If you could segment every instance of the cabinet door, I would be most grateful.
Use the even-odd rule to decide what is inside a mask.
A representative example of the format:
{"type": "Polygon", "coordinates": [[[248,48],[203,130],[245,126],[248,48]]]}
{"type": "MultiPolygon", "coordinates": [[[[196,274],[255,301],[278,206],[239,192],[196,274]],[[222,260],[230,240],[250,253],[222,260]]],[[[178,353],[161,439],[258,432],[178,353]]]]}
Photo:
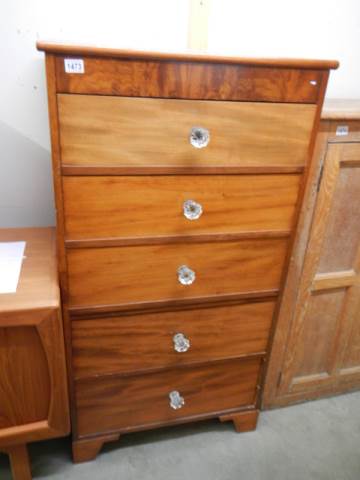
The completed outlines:
{"type": "Polygon", "coordinates": [[[12,312],[2,312],[0,318],[0,448],[6,446],[60,436],[68,434],[70,430],[66,376],[64,345],[61,320],[58,308],[28,311],[12,312]]]}
{"type": "Polygon", "coordinates": [[[270,405],[279,405],[344,391],[360,387],[360,143],[329,143],[324,165],[323,175],[316,204],[312,227],[298,292],[283,358],[275,360],[282,364],[274,402],[270,400],[270,405]]]}

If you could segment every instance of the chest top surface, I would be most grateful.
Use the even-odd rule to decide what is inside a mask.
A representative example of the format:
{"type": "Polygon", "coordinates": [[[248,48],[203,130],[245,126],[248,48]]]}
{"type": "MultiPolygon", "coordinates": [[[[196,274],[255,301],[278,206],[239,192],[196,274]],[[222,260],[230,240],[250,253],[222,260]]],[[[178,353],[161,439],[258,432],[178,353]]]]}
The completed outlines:
{"type": "Polygon", "coordinates": [[[55,228],[10,228],[0,230],[0,242],[10,242],[25,241],[26,243],[23,261],[16,293],[6,294],[0,294],[0,314],[6,312],[11,312],[44,308],[55,308],[59,306],[59,290],[57,276],[55,245],[55,228]]]}
{"type": "Polygon", "coordinates": [[[324,105],[322,112],[321,118],[324,120],[360,120],[360,99],[326,99],[324,105]]]}
{"type": "Polygon", "coordinates": [[[137,51],[108,48],[38,42],[36,47],[46,53],[53,65],[56,81],[56,89],[57,93],[93,94],[161,98],[174,98],[200,100],[253,101],[301,103],[316,103],[322,94],[322,87],[326,82],[329,69],[338,68],[338,61],[270,58],[245,58],[188,53],[137,51]]]}

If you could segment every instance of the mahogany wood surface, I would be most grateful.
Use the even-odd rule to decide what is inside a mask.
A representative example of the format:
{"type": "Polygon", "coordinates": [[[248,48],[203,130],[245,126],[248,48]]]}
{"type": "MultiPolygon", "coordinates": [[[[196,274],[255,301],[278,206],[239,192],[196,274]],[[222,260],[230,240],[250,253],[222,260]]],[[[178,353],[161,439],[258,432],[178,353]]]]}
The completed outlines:
{"type": "Polygon", "coordinates": [[[279,288],[280,279],[287,249],[288,241],[285,237],[277,239],[259,239],[230,242],[191,244],[177,244],[104,248],[68,249],[69,301],[70,306],[83,306],[111,304],[118,305],[135,302],[181,299],[266,290],[279,288]],[[196,273],[196,280],[190,285],[182,285],[178,279],[178,268],[185,264],[196,273]],[[221,274],[225,269],[226,275],[221,274]]]}
{"type": "Polygon", "coordinates": [[[257,422],[259,414],[259,410],[251,410],[247,411],[225,415],[219,417],[220,421],[223,422],[232,421],[237,432],[245,432],[255,430],[257,425],[257,422]]]}
{"type": "Polygon", "coordinates": [[[40,40],[36,45],[38,50],[48,53],[74,55],[93,55],[101,57],[123,58],[151,60],[152,59],[178,61],[184,60],[197,62],[198,61],[204,61],[212,63],[222,63],[267,66],[312,69],[318,69],[325,70],[338,68],[339,62],[335,60],[327,60],[283,58],[260,58],[242,57],[199,54],[190,51],[186,52],[170,52],[127,50],[110,47],[102,47],[87,45],[79,45],[59,43],[40,40]]]}
{"type": "Polygon", "coordinates": [[[291,234],[291,229],[286,230],[263,230],[247,231],[232,233],[186,234],[160,235],[148,237],[143,237],[139,236],[135,237],[104,237],[74,240],[65,240],[65,244],[67,248],[111,247],[115,247],[133,245],[151,245],[184,243],[188,244],[197,243],[211,243],[235,241],[247,239],[288,238],[291,234]]]}
{"type": "Polygon", "coordinates": [[[86,166],[169,166],[193,167],[218,165],[229,166],[260,166],[264,164],[274,166],[302,166],[306,163],[309,144],[309,138],[313,125],[317,106],[311,105],[258,103],[250,102],[218,102],[160,99],[147,99],[89,95],[58,95],[62,161],[63,165],[86,166]],[[206,128],[210,135],[209,144],[203,148],[195,148],[189,141],[190,130],[194,127],[206,128]]]}
{"type": "Polygon", "coordinates": [[[45,308],[58,308],[60,302],[55,251],[54,234],[54,229],[50,228],[32,229],[26,228],[10,229],[0,229],[0,241],[5,242],[22,241],[26,240],[26,244],[19,282],[17,289],[16,294],[1,294],[0,301],[0,313],[22,311],[29,309],[34,310],[45,308]]]}
{"type": "Polygon", "coordinates": [[[259,353],[263,354],[267,347],[268,335],[274,311],[275,300],[264,302],[172,312],[156,313],[149,313],[137,316],[110,317],[72,321],[73,335],[73,364],[76,378],[117,373],[125,373],[172,366],[176,366],[242,356],[259,353]],[[173,336],[178,333],[183,333],[190,343],[189,351],[177,352],[174,347],[173,336]]]}
{"type": "Polygon", "coordinates": [[[78,413],[78,429],[80,437],[101,432],[106,433],[113,431],[125,432],[142,425],[160,424],[162,422],[176,422],[180,419],[197,415],[215,412],[214,416],[218,416],[218,412],[253,405],[255,400],[257,379],[260,367],[261,359],[255,358],[244,360],[234,360],[211,365],[185,368],[178,370],[165,370],[158,373],[125,377],[102,377],[96,380],[86,380],[78,381],[76,385],[76,393],[78,413]],[[184,399],[185,403],[183,407],[175,410],[170,406],[169,393],[176,389],[184,399]]]}
{"type": "Polygon", "coordinates": [[[26,228],[22,229],[0,229],[0,242],[26,241],[25,256],[16,293],[0,295],[0,449],[9,454],[14,478],[20,480],[31,479],[29,462],[25,443],[66,435],[70,432],[63,332],[60,314],[59,291],[56,269],[55,244],[55,230],[51,228],[26,228]]]}
{"type": "Polygon", "coordinates": [[[0,383],[3,397],[0,405],[0,447],[23,443],[44,438],[66,435],[69,431],[68,404],[62,326],[60,317],[59,290],[56,273],[54,228],[39,228],[37,229],[8,229],[0,230],[0,241],[26,241],[26,246],[24,264],[21,271],[18,289],[15,294],[1,294],[0,299],[0,383]],[[34,308],[30,308],[32,297],[34,308]]]}
{"type": "Polygon", "coordinates": [[[47,418],[49,407],[51,391],[46,355],[37,330],[32,326],[19,326],[15,328],[9,326],[0,329],[0,369],[2,373],[1,386],[1,406],[0,429],[36,422],[47,418]]]}
{"type": "Polygon", "coordinates": [[[75,405],[73,388],[71,354],[71,329],[67,307],[66,297],[67,287],[67,268],[64,239],[64,217],[62,191],[61,168],[60,133],[59,128],[57,98],[55,60],[55,56],[51,54],[45,55],[46,73],[46,79],[48,95],[48,106],[50,130],[51,150],[53,177],[53,181],[55,196],[56,228],[58,273],[62,296],[62,308],[66,357],[66,361],[68,381],[70,405],[71,427],[74,436],[76,434],[76,428],[75,405]]]}
{"type": "Polygon", "coordinates": [[[230,417],[240,430],[254,426],[261,398],[264,354],[268,355],[271,339],[262,351],[249,351],[252,332],[256,341],[268,335],[269,310],[260,317],[261,308],[267,304],[272,316],[277,297],[283,290],[300,207],[309,172],[309,161],[313,147],[329,70],[337,67],[337,62],[218,58],[56,46],[39,44],[47,53],[50,117],[51,121],[62,293],[72,405],[74,452],[74,458],[94,458],[104,440],[104,436],[215,417],[230,417]],[[192,347],[179,358],[194,358],[171,364],[174,351],[159,354],[152,346],[155,338],[168,345],[165,340],[180,323],[186,317],[193,340],[192,347]],[[182,230],[181,205],[184,193],[193,194],[203,192],[204,213],[197,223],[185,223],[187,229],[182,230]],[[191,126],[202,126],[210,130],[210,144],[202,150],[190,147],[188,136],[191,126]],[[223,335],[231,325],[225,320],[236,311],[257,312],[249,325],[257,324],[257,331],[247,327],[242,338],[236,336],[246,324],[234,319],[231,335],[223,335]],[[174,410],[168,405],[168,395],[174,379],[183,381],[186,403],[182,409],[174,410]],[[194,285],[182,286],[177,279],[177,267],[186,263],[197,273],[194,285]],[[64,73],[64,57],[83,59],[85,71],[82,75],[64,73]],[[122,337],[121,355],[126,356],[129,369],[122,370],[116,341],[122,337]],[[210,354],[211,328],[215,331],[220,321],[222,326],[210,354]],[[140,352],[132,362],[131,346],[135,343],[140,352]],[[210,333],[206,336],[200,326],[205,321],[210,333]],[[98,335],[98,350],[94,353],[96,331],[98,335]],[[153,218],[154,206],[162,216],[153,218]],[[75,374],[77,368],[85,369],[85,373],[75,374]],[[199,358],[193,346],[199,344],[199,358]],[[223,318],[215,314],[226,310],[223,318]]]}
{"type": "Polygon", "coordinates": [[[105,443],[111,442],[115,442],[119,440],[120,436],[119,434],[111,434],[107,435],[99,436],[92,438],[74,441],[72,446],[73,460],[74,463],[80,463],[90,461],[96,458],[102,447],[105,443]]]}
{"type": "Polygon", "coordinates": [[[84,177],[63,177],[63,184],[66,238],[71,240],[105,238],[163,236],[185,236],[198,234],[248,232],[253,231],[270,232],[291,231],[301,175],[273,175],[223,176],[215,175],[208,176],[84,177]],[[184,216],[183,205],[186,200],[193,200],[201,205],[203,212],[198,220],[189,220],[184,216]],[[275,188],[277,195],[273,194],[275,188]]]}
{"type": "Polygon", "coordinates": [[[163,167],[155,166],[136,167],[108,166],[72,166],[66,165],[61,167],[62,176],[130,176],[139,175],[143,176],[152,175],[231,175],[239,174],[246,175],[254,174],[256,175],[267,174],[303,174],[306,166],[273,166],[269,165],[253,166],[201,166],[187,166],[183,167],[175,166],[167,166],[163,167]]]}
{"type": "Polygon", "coordinates": [[[13,480],[32,480],[30,461],[28,451],[26,445],[15,445],[8,448],[6,452],[9,456],[13,480]]]}
{"type": "Polygon", "coordinates": [[[64,93],[114,95],[140,97],[163,98],[174,98],[198,100],[226,101],[262,101],[296,103],[316,103],[324,71],[312,69],[308,70],[302,70],[291,68],[278,68],[271,66],[260,67],[256,65],[211,64],[210,62],[193,62],[185,60],[181,62],[153,60],[99,58],[83,57],[85,71],[82,75],[64,73],[64,61],[66,57],[58,56],[56,60],[57,86],[58,91],[64,93]]]}
{"type": "Polygon", "coordinates": [[[233,305],[242,303],[257,302],[267,299],[273,298],[277,298],[279,293],[279,289],[268,289],[270,290],[253,291],[249,292],[211,296],[205,296],[194,298],[184,298],[156,301],[137,302],[122,304],[112,304],[81,306],[72,306],[68,308],[69,317],[74,319],[87,318],[95,318],[104,315],[112,314],[115,315],[141,314],[147,312],[156,312],[175,311],[187,309],[197,309],[206,306],[214,307],[224,305],[233,305]]]}

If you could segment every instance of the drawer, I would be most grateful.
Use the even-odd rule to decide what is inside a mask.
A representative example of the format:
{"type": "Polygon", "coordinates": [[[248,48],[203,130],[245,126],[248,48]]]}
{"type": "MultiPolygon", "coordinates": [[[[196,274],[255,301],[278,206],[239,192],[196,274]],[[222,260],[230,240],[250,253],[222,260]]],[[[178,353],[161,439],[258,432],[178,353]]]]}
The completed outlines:
{"type": "Polygon", "coordinates": [[[174,423],[200,415],[204,416],[213,414],[217,416],[222,411],[255,405],[256,389],[260,371],[261,359],[237,360],[193,368],[183,368],[142,375],[119,377],[101,377],[96,379],[77,381],[75,388],[77,411],[77,431],[79,436],[89,435],[104,432],[136,429],[146,425],[159,426],[163,423],[174,423]],[[171,401],[174,407],[180,407],[175,409],[170,405],[171,401]],[[173,391],[172,401],[169,397],[173,391]],[[179,399],[175,392],[179,393],[179,399]]]}
{"type": "Polygon", "coordinates": [[[273,61],[260,63],[247,59],[240,60],[220,58],[214,61],[214,57],[190,59],[188,55],[169,58],[161,55],[156,58],[151,54],[142,54],[140,58],[133,55],[121,55],[122,58],[101,58],[101,55],[91,56],[80,54],[85,66],[82,74],[65,72],[64,62],[69,56],[68,51],[66,55],[55,55],[57,88],[58,92],[145,97],[221,100],[316,103],[328,65],[320,64],[310,66],[290,61],[275,65],[273,61]]]}
{"type": "Polygon", "coordinates": [[[232,358],[266,351],[269,333],[275,306],[275,300],[257,303],[179,311],[82,320],[72,321],[73,366],[77,378],[115,373],[142,371],[154,368],[175,366],[224,358],[232,358]]]}
{"type": "Polygon", "coordinates": [[[68,249],[67,256],[69,288],[69,306],[118,305],[137,302],[149,302],[218,296],[227,294],[260,292],[279,288],[281,275],[288,244],[288,238],[264,239],[215,242],[128,246],[107,248],[90,248],[68,249]]]}
{"type": "Polygon", "coordinates": [[[234,233],[248,231],[291,230],[301,177],[295,174],[283,175],[245,175],[153,176],[95,177],[85,176],[63,177],[63,185],[66,237],[72,240],[120,237],[144,237],[149,236],[224,233],[234,233]]]}
{"type": "Polygon", "coordinates": [[[258,166],[280,166],[295,167],[304,166],[307,160],[310,136],[315,118],[316,105],[302,104],[202,101],[59,94],[58,99],[62,164],[76,166],[156,166],[165,167],[240,166],[250,167],[258,166]],[[194,138],[193,143],[201,144],[202,148],[192,145],[189,138],[194,138]],[[205,146],[208,134],[209,144],[205,146]]]}

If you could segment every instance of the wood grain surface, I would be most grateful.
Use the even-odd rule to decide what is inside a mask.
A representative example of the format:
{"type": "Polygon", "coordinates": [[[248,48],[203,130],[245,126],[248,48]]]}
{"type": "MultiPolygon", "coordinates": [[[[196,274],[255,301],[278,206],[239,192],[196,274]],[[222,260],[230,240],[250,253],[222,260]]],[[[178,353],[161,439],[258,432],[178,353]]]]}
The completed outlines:
{"type": "Polygon", "coordinates": [[[30,326],[19,326],[15,328],[0,328],[0,389],[1,393],[0,414],[0,429],[7,428],[39,421],[47,418],[50,404],[50,381],[46,356],[39,336],[35,328],[30,326]]]}
{"type": "Polygon", "coordinates": [[[192,167],[222,165],[227,166],[303,166],[307,161],[310,135],[315,118],[316,106],[310,105],[222,102],[129,98],[86,95],[63,95],[58,95],[60,130],[60,139],[63,165],[94,166],[147,166],[192,167]],[[192,127],[204,127],[210,132],[210,142],[206,148],[194,148],[188,139],[192,127]]]}
{"type": "Polygon", "coordinates": [[[13,480],[32,480],[30,461],[28,451],[26,445],[15,445],[9,448],[5,451],[9,455],[12,475],[13,480]]]}
{"type": "Polygon", "coordinates": [[[99,375],[146,370],[163,367],[176,366],[259,353],[263,354],[266,350],[269,332],[276,301],[272,300],[266,302],[171,312],[151,313],[135,316],[123,316],[72,321],[73,355],[74,372],[77,378],[99,375]],[[183,333],[190,343],[189,349],[185,352],[180,353],[175,350],[173,338],[176,333],[183,333]]]}
{"type": "Polygon", "coordinates": [[[48,54],[85,55],[92,55],[104,57],[119,58],[125,58],[150,60],[154,59],[163,60],[179,61],[184,60],[196,62],[200,61],[204,61],[212,63],[224,63],[279,67],[319,69],[335,69],[339,67],[339,62],[335,60],[302,59],[286,58],[263,58],[224,56],[212,54],[202,54],[190,51],[184,52],[170,52],[129,50],[110,47],[101,47],[93,45],[78,45],[62,43],[58,43],[53,41],[39,40],[36,44],[37,50],[44,51],[48,54]]]}
{"type": "Polygon", "coordinates": [[[166,245],[70,249],[68,251],[69,301],[70,306],[86,306],[104,304],[120,305],[134,302],[183,299],[226,294],[267,290],[279,287],[280,279],[287,249],[288,242],[286,238],[279,239],[247,240],[231,242],[191,244],[170,244],[166,245]],[[196,273],[196,279],[192,285],[182,285],[178,279],[178,267],[186,265],[196,273]]]}
{"type": "MultiPolygon", "coordinates": [[[[359,166],[360,150],[358,142],[354,142],[349,135],[327,145],[327,152],[324,162],[324,171],[315,207],[313,221],[297,299],[293,305],[294,317],[288,331],[288,338],[282,358],[274,358],[272,369],[279,368],[282,373],[280,382],[267,403],[274,405],[284,405],[311,398],[348,391],[360,387],[360,339],[358,322],[360,307],[359,299],[360,277],[359,273],[360,261],[359,237],[360,231],[354,219],[360,215],[360,176],[359,166]],[[316,342],[316,350],[311,346],[316,342]]],[[[327,125],[327,131],[330,136],[334,125],[327,125]]]]}
{"type": "Polygon", "coordinates": [[[80,440],[73,441],[72,447],[73,451],[73,463],[80,463],[90,461],[96,458],[102,447],[105,443],[118,441],[121,435],[114,433],[116,434],[111,434],[93,437],[80,440]]]}
{"type": "Polygon", "coordinates": [[[300,175],[276,175],[214,176],[187,176],[67,177],[63,178],[66,238],[71,240],[111,238],[187,235],[217,233],[235,233],[251,231],[273,232],[291,231],[301,177],[300,175]],[[201,205],[203,212],[198,220],[189,220],[184,216],[183,205],[186,200],[192,200],[201,205]]]}
{"type": "Polygon", "coordinates": [[[70,431],[63,331],[60,314],[59,289],[57,279],[55,249],[55,235],[54,228],[0,229],[0,241],[25,241],[26,245],[24,265],[21,270],[17,293],[0,295],[0,390],[1,394],[0,411],[0,448],[10,452],[10,447],[34,441],[67,435],[70,431]]]}
{"type": "Polygon", "coordinates": [[[17,289],[16,294],[1,294],[0,307],[0,313],[7,312],[15,312],[30,309],[34,310],[44,308],[58,308],[60,303],[59,287],[57,277],[56,257],[55,232],[54,228],[10,228],[8,229],[0,229],[0,241],[5,242],[26,241],[26,245],[21,269],[21,273],[17,289]]]}
{"type": "MultiPolygon", "coordinates": [[[[263,373],[261,352],[249,353],[250,357],[223,360],[220,350],[232,352],[249,344],[250,328],[235,342],[238,323],[234,320],[231,335],[220,336],[210,358],[206,357],[209,340],[198,334],[197,326],[205,310],[251,308],[251,302],[272,305],[283,288],[291,244],[306,180],[329,69],[338,67],[336,62],[285,60],[213,58],[209,56],[160,54],[39,44],[47,53],[48,74],[60,247],[60,266],[71,382],[77,392],[73,400],[74,452],[78,441],[93,441],[79,445],[79,458],[94,457],[105,439],[121,433],[219,416],[233,420],[239,429],[255,424],[263,373]],[[131,332],[136,323],[135,338],[144,335],[144,341],[138,342],[150,364],[154,364],[153,332],[169,332],[183,314],[193,329],[191,334],[205,360],[161,365],[137,371],[96,370],[93,361],[111,349],[114,368],[118,368],[116,340],[121,329],[131,332]],[[233,222],[232,215],[219,207],[211,219],[204,213],[195,232],[179,233],[181,208],[167,210],[168,202],[177,201],[176,182],[184,193],[196,192],[187,189],[185,176],[235,175],[222,188],[199,178],[194,183],[196,190],[204,192],[205,205],[218,194],[238,212],[240,201],[244,204],[243,213],[233,222]],[[286,195],[280,184],[272,185],[274,198],[279,190],[278,203],[271,201],[265,189],[255,187],[255,177],[280,178],[300,179],[296,203],[295,214],[291,216],[290,189],[286,195]],[[95,373],[74,378],[72,356],[72,334],[92,343],[84,346],[92,351],[80,356],[95,373]],[[204,149],[194,149],[189,142],[189,131],[192,126],[200,126],[210,130],[210,144],[204,149]],[[176,411],[168,407],[168,387],[184,389],[185,407],[176,411]],[[195,283],[188,286],[179,285],[176,268],[187,263],[196,273],[195,283]],[[64,57],[84,59],[85,72],[81,75],[64,73],[64,57]],[[155,191],[164,197],[160,221],[155,221],[142,201],[147,196],[159,212],[155,191]],[[94,354],[95,340],[92,329],[100,333],[101,347],[94,354]],[[65,233],[65,220],[71,211],[71,233],[65,233]],[[71,201],[65,206],[66,183],[71,201]],[[234,182],[240,178],[244,189],[237,189],[234,182]],[[116,211],[128,220],[119,223],[116,211]],[[132,213],[130,206],[136,197],[138,203],[132,213]],[[164,224],[170,225],[173,231],[160,230],[164,224]],[[94,191],[101,191],[96,206],[94,191]],[[237,415],[246,412],[242,424],[237,415]],[[173,379],[184,381],[173,387],[173,379]],[[75,213],[77,203],[83,213],[75,213]],[[95,222],[103,233],[96,233],[95,222]],[[153,227],[161,231],[152,235],[153,227]],[[102,177],[100,186],[95,176],[102,177]],[[105,203],[111,190],[110,203],[105,203]],[[79,185],[87,185],[82,193],[79,185]]],[[[124,336],[122,353],[131,356],[131,339],[124,336]]],[[[218,319],[208,314],[207,325],[215,330],[218,319]]],[[[108,352],[99,365],[111,365],[108,352]]]]}
{"type": "Polygon", "coordinates": [[[221,416],[219,418],[221,422],[233,421],[236,432],[245,432],[255,430],[257,425],[257,422],[259,414],[259,410],[248,410],[250,411],[245,411],[237,413],[233,413],[221,416]]]}
{"type": "Polygon", "coordinates": [[[59,56],[56,61],[57,92],[66,93],[94,94],[160,98],[174,98],[198,100],[227,101],[259,101],[297,103],[317,103],[320,87],[325,70],[308,69],[304,70],[284,66],[280,69],[273,66],[266,66],[226,64],[213,64],[209,62],[169,61],[130,59],[117,60],[112,58],[83,58],[84,64],[84,73],[80,75],[64,72],[64,57],[59,56]]]}
{"type": "Polygon", "coordinates": [[[96,380],[83,380],[76,383],[76,397],[78,413],[78,429],[80,437],[96,433],[115,431],[122,432],[148,424],[149,427],[163,423],[169,423],[199,414],[209,414],[213,412],[216,416],[223,410],[240,408],[244,406],[253,406],[256,394],[256,388],[261,359],[255,358],[244,360],[235,360],[211,365],[188,368],[177,370],[168,370],[157,373],[138,376],[120,377],[101,377],[96,380]],[[170,406],[169,392],[177,390],[184,399],[185,403],[182,408],[175,410],[170,406]]]}

